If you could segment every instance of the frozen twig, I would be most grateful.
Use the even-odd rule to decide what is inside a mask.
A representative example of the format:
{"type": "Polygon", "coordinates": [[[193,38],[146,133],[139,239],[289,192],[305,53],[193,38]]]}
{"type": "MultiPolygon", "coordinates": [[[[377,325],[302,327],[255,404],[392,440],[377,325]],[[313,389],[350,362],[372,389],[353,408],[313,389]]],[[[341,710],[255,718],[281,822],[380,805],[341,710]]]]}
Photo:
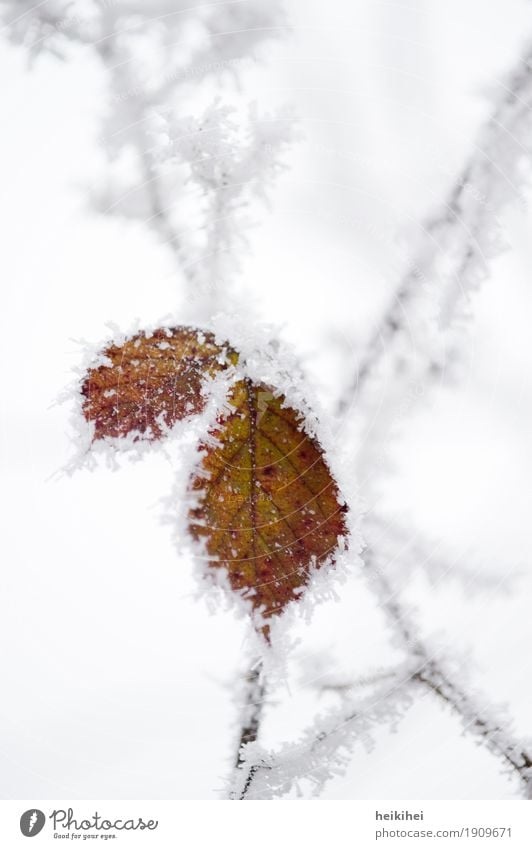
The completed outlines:
{"type": "Polygon", "coordinates": [[[416,573],[424,575],[432,586],[436,588],[441,582],[456,581],[469,595],[473,592],[482,593],[507,591],[513,587],[520,573],[514,565],[506,565],[486,563],[485,559],[480,560],[477,554],[463,551],[458,553],[452,552],[443,540],[426,538],[416,530],[408,528],[373,511],[364,516],[364,534],[369,547],[378,551],[381,568],[394,579],[395,584],[399,579],[404,580],[416,573]]]}
{"type": "Polygon", "coordinates": [[[249,221],[244,214],[257,198],[266,199],[277,174],[283,169],[278,155],[291,140],[293,121],[290,115],[258,116],[253,105],[244,103],[239,86],[249,65],[260,60],[261,46],[279,37],[283,13],[278,0],[266,4],[241,2],[176,4],[175,0],[159,0],[153,7],[140,0],[97,0],[93,6],[74,0],[48,0],[47,4],[24,0],[3,0],[2,17],[7,35],[34,56],[46,51],[67,59],[70,45],[82,46],[97,56],[106,71],[110,103],[99,134],[109,162],[101,178],[92,181],[91,200],[102,213],[139,220],[153,231],[172,254],[183,280],[190,320],[203,323],[225,306],[229,279],[239,267],[237,259],[249,221]],[[224,98],[223,108],[216,95],[206,109],[201,88],[208,77],[213,91],[224,98]]]}
{"type": "Polygon", "coordinates": [[[246,747],[257,742],[263,710],[263,705],[265,694],[265,686],[262,663],[258,662],[252,665],[245,678],[245,701],[241,723],[235,766],[235,770],[239,771],[238,782],[239,787],[238,792],[232,791],[231,799],[245,800],[253,779],[256,769],[255,765],[247,765],[246,760],[246,747]]]}
{"type": "Polygon", "coordinates": [[[520,741],[513,738],[508,728],[508,722],[494,714],[492,710],[481,705],[462,688],[456,685],[438,661],[428,659],[423,667],[411,677],[413,681],[418,682],[446,704],[461,720],[465,731],[473,735],[482,743],[505,765],[517,774],[523,785],[524,795],[528,793],[532,784],[532,741],[520,741]]]}
{"type": "Polygon", "coordinates": [[[373,747],[373,734],[377,728],[388,727],[394,729],[414,701],[404,684],[407,679],[399,668],[395,680],[365,699],[360,701],[346,700],[340,708],[317,718],[296,743],[285,743],[278,751],[269,752],[257,745],[249,746],[244,754],[244,764],[245,786],[237,774],[233,793],[241,794],[235,798],[256,799],[267,799],[285,797],[293,791],[301,793],[300,784],[305,781],[310,784],[314,796],[332,777],[343,773],[351,758],[351,750],[357,742],[369,749],[373,747]]]}
{"type": "Polygon", "coordinates": [[[353,680],[335,680],[335,678],[318,681],[314,684],[314,688],[321,693],[331,692],[346,696],[352,694],[355,690],[366,689],[384,681],[396,680],[397,676],[397,669],[383,669],[367,675],[363,675],[353,680]]]}
{"type": "Polygon", "coordinates": [[[409,677],[411,681],[426,688],[456,714],[460,718],[465,731],[473,736],[518,776],[522,783],[525,797],[529,792],[532,782],[532,740],[522,741],[514,737],[510,720],[499,711],[485,705],[484,701],[469,693],[466,688],[456,683],[443,660],[425,644],[413,620],[411,612],[400,601],[396,590],[381,569],[373,552],[367,550],[365,561],[371,584],[379,599],[380,606],[400,643],[407,654],[413,670],[409,677]]]}
{"type": "Polygon", "coordinates": [[[268,752],[256,744],[242,750],[241,775],[237,775],[232,792],[241,794],[232,798],[260,799],[284,797],[295,791],[301,793],[301,782],[309,783],[313,793],[318,793],[327,781],[344,772],[350,760],[352,747],[358,741],[370,748],[372,744],[372,732],[379,727],[395,727],[404,714],[416,702],[416,689],[421,688],[433,695],[459,718],[466,733],[471,735],[491,753],[521,781],[524,796],[528,797],[532,789],[532,741],[521,741],[513,735],[510,721],[500,712],[488,706],[467,687],[458,683],[447,667],[447,663],[425,643],[416,626],[411,612],[400,600],[391,583],[380,568],[374,553],[367,551],[366,565],[372,586],[400,647],[405,654],[405,661],[396,668],[394,675],[368,677],[370,683],[388,682],[363,700],[354,701],[343,694],[343,702],[340,708],[319,717],[301,736],[297,743],[285,744],[274,752],[268,752]]]}
{"type": "Polygon", "coordinates": [[[490,118],[480,134],[474,149],[443,204],[423,223],[418,248],[380,321],[365,348],[350,386],[339,403],[338,412],[345,413],[355,400],[364,397],[373,377],[397,383],[404,389],[406,385],[441,374],[452,356],[456,339],[446,329],[454,329],[469,292],[489,275],[489,261],[505,247],[498,218],[510,202],[523,202],[523,181],[530,171],[532,114],[532,46],[528,46],[505,82],[499,82],[500,92],[490,118]]]}

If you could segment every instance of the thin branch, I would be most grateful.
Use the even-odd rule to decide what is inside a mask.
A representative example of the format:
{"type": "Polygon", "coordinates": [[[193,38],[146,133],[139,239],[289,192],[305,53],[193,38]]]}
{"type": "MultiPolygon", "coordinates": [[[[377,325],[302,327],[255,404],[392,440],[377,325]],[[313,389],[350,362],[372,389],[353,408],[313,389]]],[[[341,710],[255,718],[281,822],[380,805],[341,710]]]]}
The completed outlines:
{"type": "MultiPolygon", "coordinates": [[[[131,72],[133,57],[128,57],[120,47],[117,39],[121,31],[117,32],[117,19],[115,11],[100,0],[102,11],[102,28],[108,28],[106,37],[95,40],[93,46],[100,58],[111,80],[111,88],[119,92],[135,92],[137,96],[129,97],[128,106],[132,119],[129,129],[129,140],[134,144],[143,181],[142,185],[151,213],[147,223],[158,235],[163,243],[171,250],[180,269],[184,267],[184,249],[177,231],[173,226],[164,201],[164,191],[160,176],[154,165],[148,146],[147,129],[150,125],[150,118],[153,111],[153,104],[146,103],[131,72]]],[[[193,273],[187,268],[187,276],[192,279],[193,273]]]]}
{"type": "Polygon", "coordinates": [[[424,574],[431,585],[436,586],[442,581],[454,581],[470,594],[474,592],[507,591],[513,588],[520,574],[519,569],[505,564],[503,569],[500,563],[494,569],[494,564],[479,561],[478,555],[472,555],[467,549],[455,554],[449,551],[447,543],[439,539],[426,538],[417,531],[403,526],[371,510],[364,518],[364,534],[369,547],[378,551],[382,569],[397,582],[399,577],[403,580],[416,573],[424,574]]]}
{"type": "Polygon", "coordinates": [[[385,359],[392,359],[393,377],[404,382],[412,379],[413,369],[425,376],[442,374],[449,350],[434,350],[434,336],[454,321],[465,293],[489,275],[488,261],[505,247],[496,218],[511,201],[522,201],[523,161],[531,158],[529,139],[532,120],[532,46],[529,46],[508,79],[507,84],[500,83],[501,93],[490,118],[479,136],[476,146],[441,207],[422,224],[419,248],[378,325],[370,338],[352,381],[338,406],[338,414],[344,414],[374,376],[385,359]],[[440,302],[437,322],[428,324],[416,315],[417,305],[428,297],[440,302]]]}
{"type": "Polygon", "coordinates": [[[394,728],[414,702],[404,685],[409,682],[408,676],[403,675],[401,666],[393,683],[362,700],[345,702],[341,708],[319,717],[301,736],[298,742],[285,744],[276,752],[269,752],[256,745],[245,752],[246,783],[244,795],[239,798],[266,799],[286,797],[294,788],[298,790],[300,780],[306,780],[313,785],[313,795],[317,794],[329,779],[343,773],[351,758],[351,749],[358,741],[370,750],[373,744],[372,731],[385,725],[394,728]]]}
{"type": "Polygon", "coordinates": [[[253,765],[247,767],[246,760],[246,746],[256,743],[259,734],[266,688],[263,676],[263,666],[261,661],[253,665],[245,677],[245,702],[235,762],[235,770],[243,772],[243,778],[239,791],[231,791],[230,798],[244,800],[251,786],[257,767],[253,765]]]}
{"type": "Polygon", "coordinates": [[[241,101],[238,85],[245,63],[255,60],[252,50],[281,36],[282,4],[274,0],[266,4],[227,3],[207,5],[200,14],[193,5],[179,10],[171,0],[166,0],[151,11],[140,3],[122,6],[102,0],[96,0],[92,13],[80,14],[65,0],[51,12],[26,0],[8,0],[0,19],[6,21],[6,32],[14,42],[26,45],[32,55],[62,49],[67,59],[69,43],[81,44],[94,52],[106,70],[114,98],[102,131],[111,144],[109,179],[93,191],[93,201],[107,214],[121,214],[142,220],[170,250],[186,282],[185,293],[195,320],[205,321],[222,308],[228,296],[226,281],[240,269],[235,256],[248,222],[235,214],[267,195],[266,188],[282,170],[278,157],[292,137],[292,121],[285,117],[259,119],[252,105],[244,123],[229,119],[229,99],[241,101]],[[214,80],[226,102],[217,99],[196,117],[191,95],[195,84],[207,78],[214,80]],[[186,142],[180,156],[170,153],[171,139],[186,142]],[[151,41],[156,62],[147,60],[145,45],[151,41]],[[191,39],[186,35],[189,23],[198,31],[191,39]],[[231,94],[223,88],[225,79],[233,81],[231,94]],[[113,167],[122,160],[128,164],[127,170],[113,167]],[[129,160],[132,150],[137,161],[131,170],[129,160]],[[16,8],[22,1],[26,8],[22,16],[16,8]],[[219,149],[214,156],[212,148],[217,139],[219,149]],[[181,222],[191,220],[192,226],[178,223],[178,212],[181,222]]]}
{"type": "Polygon", "coordinates": [[[151,216],[147,223],[157,233],[163,244],[171,250],[179,268],[186,271],[188,282],[193,284],[195,275],[194,270],[185,260],[184,251],[180,236],[173,225],[167,209],[163,200],[164,192],[158,171],[154,167],[149,153],[146,148],[142,129],[148,119],[149,111],[138,105],[138,120],[136,124],[137,152],[142,174],[144,178],[144,185],[151,210],[151,216]]]}
{"type": "Polygon", "coordinates": [[[391,583],[381,570],[372,552],[367,552],[366,566],[370,575],[370,583],[377,594],[382,608],[415,668],[410,680],[424,686],[453,710],[460,718],[466,731],[474,736],[504,763],[514,771],[522,782],[525,795],[529,793],[532,786],[532,741],[521,741],[513,737],[510,723],[499,718],[489,709],[482,707],[475,698],[455,682],[447,671],[443,662],[435,656],[422,639],[408,609],[402,605],[391,583]]]}
{"type": "Polygon", "coordinates": [[[312,687],[320,693],[333,692],[342,695],[351,695],[355,690],[366,689],[384,681],[396,680],[397,676],[397,669],[385,669],[383,670],[378,670],[371,674],[361,676],[355,680],[336,681],[326,681],[321,683],[317,680],[312,687]]]}
{"type": "Polygon", "coordinates": [[[519,741],[511,739],[500,721],[488,715],[488,711],[476,704],[466,692],[455,684],[443,670],[438,662],[431,660],[420,670],[412,676],[412,680],[418,682],[426,687],[435,695],[449,706],[462,720],[465,730],[479,738],[493,754],[517,773],[523,784],[526,793],[532,783],[532,750],[530,743],[524,744],[519,741]]]}
{"type": "Polygon", "coordinates": [[[413,685],[424,688],[454,713],[461,720],[464,730],[473,736],[518,777],[523,787],[523,795],[528,799],[532,793],[532,741],[521,741],[513,736],[510,723],[491,709],[484,708],[477,698],[456,682],[446,668],[445,662],[436,655],[423,640],[408,608],[400,602],[391,583],[379,567],[373,552],[367,551],[366,565],[372,586],[401,647],[406,654],[406,661],[397,668],[391,682],[360,702],[346,701],[341,708],[317,719],[302,735],[297,743],[284,745],[276,753],[268,752],[256,745],[241,751],[241,767],[244,771],[245,782],[238,785],[240,795],[233,798],[262,799],[285,796],[304,779],[311,782],[316,794],[329,779],[344,772],[350,760],[350,750],[357,740],[371,746],[371,731],[376,727],[395,726],[415,702],[413,685]]]}

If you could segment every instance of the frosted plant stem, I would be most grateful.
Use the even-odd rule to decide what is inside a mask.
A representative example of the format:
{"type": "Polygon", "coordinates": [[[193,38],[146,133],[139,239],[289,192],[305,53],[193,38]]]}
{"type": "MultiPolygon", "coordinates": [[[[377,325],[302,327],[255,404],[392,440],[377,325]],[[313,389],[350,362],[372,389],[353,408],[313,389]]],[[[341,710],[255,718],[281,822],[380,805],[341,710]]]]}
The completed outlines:
{"type": "Polygon", "coordinates": [[[400,668],[391,683],[376,690],[365,699],[345,701],[341,707],[319,716],[300,736],[297,742],[283,743],[276,752],[268,752],[258,746],[245,754],[245,768],[247,772],[245,788],[239,775],[235,775],[232,798],[270,799],[286,797],[294,788],[300,793],[300,781],[305,780],[309,782],[315,796],[332,777],[343,773],[350,761],[351,750],[358,743],[370,748],[372,733],[383,725],[394,729],[413,703],[408,672],[400,668]]]}
{"type": "Polygon", "coordinates": [[[149,195],[152,214],[151,225],[158,231],[163,243],[171,249],[175,256],[179,264],[181,264],[181,249],[177,234],[174,231],[161,201],[161,194],[157,175],[150,161],[148,153],[143,148],[142,141],[138,145],[138,152],[144,174],[146,189],[149,195]]]}
{"type": "Polygon", "coordinates": [[[107,183],[100,178],[90,194],[98,211],[142,222],[170,252],[178,271],[184,297],[180,310],[188,312],[190,320],[201,325],[227,309],[233,276],[241,269],[237,257],[248,242],[243,236],[253,219],[247,213],[252,206],[267,199],[270,187],[286,167],[280,155],[293,140],[293,122],[284,113],[259,119],[252,103],[243,114],[240,68],[234,63],[254,58],[254,48],[279,37],[284,13],[282,0],[259,3],[232,2],[181,5],[172,0],[160,0],[156,3],[93,0],[85,13],[73,0],[4,0],[0,5],[0,27],[16,45],[26,45],[31,56],[49,52],[67,62],[70,57],[69,44],[76,43],[95,55],[105,70],[111,97],[102,126],[102,138],[108,140],[107,183]],[[194,78],[200,104],[207,79],[216,96],[200,113],[193,102],[194,78]],[[149,44],[158,51],[149,56],[149,44]]]}
{"type": "Polygon", "coordinates": [[[451,681],[436,661],[427,661],[424,667],[412,676],[412,680],[420,683],[448,705],[462,720],[467,731],[480,738],[489,750],[515,771],[524,784],[525,791],[530,787],[532,780],[532,754],[517,741],[512,740],[500,723],[486,715],[468,696],[466,692],[451,681]]]}
{"type": "MultiPolygon", "coordinates": [[[[153,230],[157,232],[161,240],[172,252],[179,268],[183,268],[183,250],[180,239],[170,220],[169,216],[162,200],[162,189],[159,176],[152,163],[150,155],[146,147],[145,128],[148,124],[148,111],[140,100],[135,110],[136,119],[131,136],[135,145],[140,166],[144,181],[144,189],[146,193],[151,211],[151,218],[148,222],[153,230]]],[[[118,89],[122,88],[126,91],[134,86],[134,82],[128,80],[127,64],[116,49],[114,28],[112,34],[105,41],[97,45],[97,50],[106,69],[111,79],[114,79],[118,89]]]]}
{"type": "Polygon", "coordinates": [[[427,538],[412,527],[401,525],[372,511],[365,516],[364,525],[365,538],[369,547],[378,550],[385,573],[392,576],[395,584],[409,580],[411,576],[417,572],[425,575],[433,588],[443,581],[453,581],[459,584],[467,594],[508,590],[514,586],[520,575],[520,570],[512,563],[504,563],[504,579],[501,579],[500,570],[501,564],[497,564],[498,572],[494,567],[495,563],[487,562],[476,555],[472,556],[469,549],[461,551],[453,550],[440,538],[427,538]]]}
{"type": "MultiPolygon", "coordinates": [[[[368,343],[353,380],[338,405],[338,414],[345,414],[385,358],[394,355],[393,346],[400,335],[410,337],[413,325],[413,312],[424,287],[434,287],[434,298],[439,298],[441,327],[450,325],[464,294],[490,273],[486,262],[505,247],[499,237],[497,217],[511,201],[522,201],[523,160],[532,158],[528,140],[532,115],[532,48],[530,44],[503,85],[499,82],[501,91],[490,117],[479,136],[473,151],[441,206],[435,213],[427,217],[420,228],[422,235],[417,251],[368,343]],[[438,266],[443,257],[448,267],[442,272],[438,266]]],[[[425,375],[439,375],[442,367],[441,358],[434,358],[429,335],[414,339],[414,361],[424,360],[425,375]]],[[[411,377],[410,356],[399,349],[395,354],[395,377],[406,383],[411,377]]]]}
{"type": "Polygon", "coordinates": [[[401,602],[395,589],[380,567],[375,552],[369,548],[365,555],[366,568],[371,586],[406,658],[397,668],[389,684],[378,689],[366,699],[350,703],[317,718],[296,743],[286,743],[276,752],[268,752],[258,747],[248,750],[245,744],[257,741],[261,707],[264,691],[260,684],[260,671],[254,668],[247,677],[246,709],[240,739],[234,779],[230,799],[264,799],[286,797],[303,778],[309,780],[317,793],[332,776],[343,773],[349,762],[349,752],[355,742],[367,742],[373,729],[384,726],[395,727],[414,702],[415,694],[420,688],[434,696],[459,718],[465,732],[474,738],[521,780],[524,797],[532,796],[532,744],[514,737],[510,722],[491,707],[486,707],[484,698],[471,691],[447,671],[445,660],[437,656],[423,639],[407,606],[401,602]]]}
{"type": "Polygon", "coordinates": [[[263,710],[263,704],[265,692],[265,685],[263,674],[262,661],[252,665],[245,677],[245,702],[235,764],[237,770],[248,768],[248,774],[243,784],[239,795],[231,795],[231,798],[245,800],[257,768],[254,764],[246,768],[244,755],[246,746],[257,741],[259,733],[263,710]]]}
{"type": "Polygon", "coordinates": [[[489,708],[484,708],[475,697],[467,693],[466,689],[457,684],[447,672],[443,663],[432,655],[428,647],[424,644],[408,611],[398,599],[396,592],[368,550],[365,564],[371,572],[370,581],[391,624],[409,654],[413,669],[410,680],[421,685],[447,705],[461,720],[465,731],[473,735],[507,766],[515,772],[523,783],[524,794],[528,797],[532,786],[532,742],[515,740],[508,722],[504,727],[504,722],[489,708]]]}

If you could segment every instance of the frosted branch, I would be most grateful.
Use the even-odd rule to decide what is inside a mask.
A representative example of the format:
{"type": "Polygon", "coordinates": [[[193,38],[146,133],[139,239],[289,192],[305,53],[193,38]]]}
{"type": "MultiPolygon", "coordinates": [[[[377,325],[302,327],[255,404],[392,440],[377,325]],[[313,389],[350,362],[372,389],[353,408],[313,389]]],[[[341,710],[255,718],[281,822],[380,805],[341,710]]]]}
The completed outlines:
{"type": "Polygon", "coordinates": [[[529,793],[532,786],[532,740],[520,741],[513,737],[507,718],[480,703],[479,699],[469,694],[454,682],[445,671],[441,663],[434,660],[427,660],[423,668],[413,675],[412,680],[424,686],[440,700],[444,702],[461,720],[464,730],[475,737],[511,771],[517,774],[523,785],[523,794],[529,793]]]}
{"type": "Polygon", "coordinates": [[[313,795],[318,794],[326,782],[335,776],[343,773],[351,758],[352,748],[359,742],[371,751],[374,732],[384,726],[395,730],[399,722],[413,702],[411,695],[401,681],[402,676],[399,668],[396,682],[362,701],[346,701],[341,708],[318,718],[301,736],[297,743],[285,744],[276,752],[268,752],[256,743],[246,747],[241,775],[236,774],[236,782],[232,789],[233,798],[248,799],[267,799],[284,797],[292,792],[301,793],[301,783],[309,784],[313,795]]]}
{"type": "Polygon", "coordinates": [[[245,678],[244,685],[245,692],[244,697],[245,701],[241,723],[235,766],[236,775],[235,786],[229,798],[238,799],[245,799],[253,780],[256,769],[253,764],[248,765],[246,761],[247,747],[254,744],[257,740],[259,733],[266,687],[264,681],[262,663],[258,662],[252,665],[245,678]]]}
{"type": "Polygon", "coordinates": [[[221,108],[216,100],[200,116],[194,113],[196,103],[205,103],[204,81],[208,79],[212,88],[241,103],[242,99],[234,84],[244,76],[246,67],[259,61],[261,46],[280,36],[283,15],[278,1],[262,4],[241,2],[176,4],[174,0],[159,0],[148,5],[140,0],[97,0],[90,4],[67,0],[50,0],[46,3],[4,1],[2,16],[8,36],[17,44],[24,44],[31,56],[48,51],[66,60],[71,45],[80,45],[96,54],[105,68],[109,84],[110,106],[102,124],[101,137],[109,162],[101,180],[92,180],[91,195],[99,211],[142,221],[169,248],[185,280],[192,321],[203,321],[219,310],[226,298],[226,283],[238,268],[236,259],[248,221],[243,214],[256,198],[265,199],[282,166],[279,155],[292,137],[292,119],[289,115],[259,116],[249,104],[235,112],[233,124],[228,107],[221,108]]]}
{"type": "Polygon", "coordinates": [[[485,558],[480,559],[477,554],[466,551],[457,552],[449,550],[448,544],[440,539],[430,539],[425,537],[416,530],[408,528],[377,513],[371,512],[364,517],[364,534],[370,548],[379,552],[379,561],[384,572],[392,578],[396,584],[399,580],[403,582],[414,574],[423,574],[434,588],[442,582],[454,581],[470,594],[474,592],[510,591],[521,572],[512,564],[502,567],[500,563],[487,563],[485,558]]]}
{"type": "Polygon", "coordinates": [[[520,740],[514,735],[511,722],[502,710],[487,707],[485,698],[473,692],[468,683],[458,684],[457,672],[450,671],[448,662],[423,640],[415,623],[413,611],[401,602],[391,582],[381,569],[374,553],[367,550],[365,561],[370,583],[394,635],[396,644],[405,653],[405,660],[391,673],[386,671],[367,676],[358,683],[367,686],[385,683],[364,699],[355,701],[347,696],[348,688],[342,688],[343,702],[341,707],[317,718],[296,743],[283,745],[278,751],[266,751],[256,741],[243,749],[239,769],[235,775],[231,791],[232,798],[249,799],[281,798],[293,793],[301,793],[303,784],[310,785],[311,794],[318,794],[329,780],[343,773],[351,760],[353,747],[360,742],[368,749],[372,749],[374,729],[385,727],[395,730],[400,720],[416,700],[416,690],[421,689],[437,698],[441,704],[459,718],[465,733],[472,736],[502,763],[521,783],[525,798],[532,794],[532,741],[520,740]]]}
{"type": "Polygon", "coordinates": [[[514,737],[511,721],[500,711],[485,706],[486,700],[468,691],[469,687],[459,685],[447,669],[447,663],[424,642],[413,619],[412,612],[399,600],[397,592],[380,567],[374,552],[367,550],[365,561],[371,585],[377,596],[398,643],[406,653],[413,670],[409,678],[413,683],[422,685],[453,711],[461,720],[464,730],[482,744],[520,779],[525,797],[530,793],[532,785],[532,740],[520,740],[514,737]]]}
{"type": "Polygon", "coordinates": [[[356,375],[339,406],[339,413],[345,413],[355,399],[365,398],[366,390],[376,379],[400,386],[399,396],[404,397],[405,386],[440,374],[452,358],[456,342],[456,329],[469,293],[490,274],[489,262],[505,248],[498,217],[511,202],[523,203],[523,182],[529,178],[531,149],[529,141],[532,127],[532,47],[529,46],[505,82],[500,82],[500,93],[490,118],[480,134],[474,149],[443,204],[421,226],[418,248],[388,307],[370,339],[358,365],[356,375]]]}

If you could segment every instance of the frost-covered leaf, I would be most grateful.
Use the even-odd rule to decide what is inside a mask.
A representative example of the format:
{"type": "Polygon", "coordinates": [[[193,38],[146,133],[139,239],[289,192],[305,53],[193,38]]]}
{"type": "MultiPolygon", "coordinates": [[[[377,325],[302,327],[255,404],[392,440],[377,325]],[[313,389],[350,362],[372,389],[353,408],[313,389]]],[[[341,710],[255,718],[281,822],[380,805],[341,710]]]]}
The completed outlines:
{"type": "Polygon", "coordinates": [[[149,335],[142,332],[128,339],[122,344],[111,344],[103,353],[103,362],[88,372],[81,389],[83,400],[82,409],[86,420],[94,425],[94,439],[109,437],[123,437],[132,433],[149,440],[159,439],[164,430],[187,416],[201,412],[204,407],[205,399],[202,391],[206,378],[215,376],[237,360],[237,355],[230,349],[216,344],[212,334],[190,328],[178,327],[172,329],[162,328],[149,335]]]}
{"type": "MultiPolygon", "coordinates": [[[[245,378],[234,385],[229,400],[229,412],[220,417],[203,447],[204,455],[200,466],[191,481],[191,490],[197,494],[197,502],[188,515],[190,530],[196,541],[203,541],[210,569],[225,568],[231,587],[251,603],[253,610],[265,619],[281,613],[288,603],[299,598],[308,582],[312,569],[333,561],[341,539],[346,536],[345,508],[318,441],[306,433],[301,415],[268,387],[245,378]]],[[[263,630],[267,637],[268,625],[263,630]]]]}
{"type": "MultiPolygon", "coordinates": [[[[224,386],[218,417],[197,448],[198,458],[188,486],[194,499],[188,518],[188,532],[202,547],[212,573],[221,576],[220,567],[226,571],[230,585],[251,607],[257,628],[268,638],[268,619],[282,612],[289,603],[298,600],[309,582],[312,571],[334,562],[338,548],[346,546],[346,509],[317,439],[308,432],[302,413],[286,404],[284,396],[262,383],[254,382],[235,369],[224,386]]],[[[86,375],[81,388],[83,415],[93,426],[93,438],[159,439],[176,422],[203,411],[206,401],[205,384],[231,366],[246,369],[246,364],[232,347],[217,344],[212,334],[191,328],[180,327],[172,329],[161,328],[150,335],[143,332],[107,347],[86,375]]]]}

